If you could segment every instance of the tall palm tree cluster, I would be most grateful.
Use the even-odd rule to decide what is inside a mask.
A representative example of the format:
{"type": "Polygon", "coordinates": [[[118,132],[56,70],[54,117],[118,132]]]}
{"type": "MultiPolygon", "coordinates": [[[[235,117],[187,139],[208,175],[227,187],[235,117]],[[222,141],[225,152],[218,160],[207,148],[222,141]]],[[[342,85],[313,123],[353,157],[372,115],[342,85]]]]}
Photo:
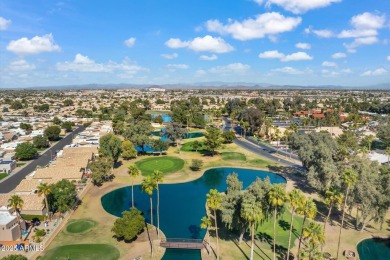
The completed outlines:
{"type": "Polygon", "coordinates": [[[277,245],[276,236],[277,238],[276,224],[284,208],[288,208],[291,213],[287,253],[285,259],[292,257],[290,253],[294,222],[293,224],[295,214],[303,216],[302,228],[300,232],[299,240],[298,259],[301,257],[311,259],[314,254],[320,254],[320,248],[324,243],[325,240],[322,226],[313,221],[307,222],[308,219],[313,220],[317,213],[317,206],[311,198],[306,198],[301,191],[295,189],[290,192],[286,193],[285,186],[281,184],[271,185],[268,179],[264,181],[258,179],[249,186],[247,190],[241,190],[243,184],[238,179],[237,174],[234,173],[228,176],[228,187],[226,193],[221,193],[212,188],[206,196],[206,202],[207,206],[210,210],[210,217],[203,217],[201,221],[201,228],[209,229],[215,231],[216,241],[216,251],[217,259],[219,259],[219,241],[217,221],[218,215],[220,215],[223,223],[229,222],[227,226],[230,230],[232,225],[241,226],[242,224],[249,231],[251,239],[251,244],[250,259],[254,259],[254,249],[257,226],[261,226],[262,222],[269,218],[273,218],[273,259],[276,259],[277,245]],[[238,199],[235,202],[228,198],[231,195],[238,199]],[[223,208],[228,204],[229,210],[223,208]],[[235,178],[235,181],[230,181],[235,178]],[[214,219],[211,222],[210,218],[214,219]]]}
{"type": "MultiPolygon", "coordinates": [[[[163,181],[163,174],[160,170],[155,170],[151,176],[149,176],[145,177],[142,181],[141,187],[142,191],[148,194],[149,195],[150,203],[150,224],[153,225],[153,193],[156,189],[157,193],[157,236],[158,238],[160,234],[159,207],[160,202],[159,195],[159,186],[163,181]]],[[[140,170],[134,165],[130,165],[128,169],[128,173],[132,179],[132,206],[134,209],[134,179],[138,177],[140,174],[140,170]]],[[[154,253],[153,243],[151,243],[151,250],[152,258],[154,253]]]]}

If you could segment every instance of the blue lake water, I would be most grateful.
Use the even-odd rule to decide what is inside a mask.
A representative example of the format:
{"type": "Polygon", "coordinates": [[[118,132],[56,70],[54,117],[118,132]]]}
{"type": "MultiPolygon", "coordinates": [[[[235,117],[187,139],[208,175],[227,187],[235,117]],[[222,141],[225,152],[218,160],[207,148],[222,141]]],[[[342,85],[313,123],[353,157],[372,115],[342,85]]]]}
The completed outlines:
{"type": "MultiPolygon", "coordinates": [[[[251,184],[258,177],[262,179],[269,177],[271,183],[284,183],[287,181],[282,177],[273,173],[265,171],[248,169],[234,168],[214,168],[206,171],[203,176],[196,180],[190,182],[177,184],[160,184],[160,228],[168,238],[203,238],[206,231],[200,228],[200,221],[202,217],[206,215],[205,205],[206,201],[206,195],[210,189],[217,189],[222,192],[226,190],[226,177],[233,172],[237,173],[245,188],[251,184]]],[[[129,209],[131,205],[131,186],[127,186],[113,191],[103,196],[101,200],[103,208],[110,214],[120,217],[122,212],[129,209]]],[[[142,192],[139,185],[134,187],[135,207],[144,212],[145,220],[150,223],[150,205],[149,198],[146,194],[142,192]]],[[[200,250],[184,250],[168,249],[165,254],[163,259],[200,259],[200,250]]],[[[157,225],[156,216],[156,192],[153,193],[153,206],[154,224],[157,225]]]]}
{"type": "Polygon", "coordinates": [[[389,260],[390,258],[390,237],[386,239],[367,239],[360,242],[357,246],[358,253],[361,260],[389,260]]]}
{"type": "MultiPolygon", "coordinates": [[[[187,139],[201,137],[205,135],[201,132],[189,132],[191,133],[187,133],[183,139],[187,139]]],[[[144,152],[150,153],[151,152],[157,152],[149,145],[145,145],[144,148],[144,152]]],[[[158,131],[154,131],[153,133],[152,131],[152,136],[159,136],[164,132],[158,131]]],[[[163,134],[160,139],[163,141],[167,140],[168,138],[167,136],[163,134]]],[[[135,149],[139,152],[142,152],[142,148],[141,146],[137,146],[135,149]]],[[[166,130],[163,127],[162,131],[166,130]]]]}

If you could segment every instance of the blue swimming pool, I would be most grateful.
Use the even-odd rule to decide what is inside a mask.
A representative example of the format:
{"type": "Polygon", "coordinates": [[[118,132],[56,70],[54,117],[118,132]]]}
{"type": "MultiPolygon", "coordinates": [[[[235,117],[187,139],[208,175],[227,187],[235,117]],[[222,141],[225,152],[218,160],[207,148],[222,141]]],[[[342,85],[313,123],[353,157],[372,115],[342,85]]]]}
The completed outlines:
{"type": "MultiPolygon", "coordinates": [[[[200,228],[200,219],[206,215],[205,207],[206,195],[210,189],[226,190],[226,177],[233,172],[237,173],[245,188],[258,177],[262,179],[269,178],[272,183],[285,183],[286,181],[283,177],[270,172],[258,170],[226,167],[227,168],[215,168],[207,170],[202,177],[191,182],[176,184],[162,184],[160,187],[160,228],[168,238],[203,238],[206,231],[200,228]]],[[[124,210],[128,210],[131,205],[131,186],[115,190],[105,195],[101,198],[101,202],[104,209],[109,213],[119,217],[124,210]]],[[[143,212],[147,221],[150,222],[150,218],[149,197],[140,190],[140,186],[134,187],[135,206],[143,212]]],[[[197,250],[180,250],[168,249],[163,259],[196,259],[200,259],[200,252],[197,250]]],[[[154,192],[153,198],[155,207],[156,195],[154,192]]],[[[153,213],[156,219],[156,210],[154,207],[153,213]]],[[[157,223],[155,219],[153,223],[157,223]]]]}

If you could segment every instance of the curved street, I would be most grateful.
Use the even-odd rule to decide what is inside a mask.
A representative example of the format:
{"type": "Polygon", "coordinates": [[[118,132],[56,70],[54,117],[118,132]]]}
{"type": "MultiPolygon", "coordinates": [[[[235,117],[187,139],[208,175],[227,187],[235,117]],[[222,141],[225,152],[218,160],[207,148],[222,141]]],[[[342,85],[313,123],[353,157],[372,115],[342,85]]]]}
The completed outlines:
{"type": "MultiPolygon", "coordinates": [[[[245,149],[265,158],[272,161],[280,164],[284,166],[293,167],[297,169],[302,169],[302,166],[293,162],[285,160],[286,159],[276,157],[271,154],[276,153],[276,151],[286,156],[289,156],[289,154],[268,146],[267,146],[256,141],[253,138],[249,137],[245,137],[246,141],[244,141],[238,138],[236,138],[233,142],[237,145],[245,149]]],[[[226,122],[223,128],[223,131],[229,131],[232,129],[231,122],[225,115],[222,119],[226,122]]],[[[296,156],[294,156],[293,159],[298,160],[300,159],[296,156]]]]}

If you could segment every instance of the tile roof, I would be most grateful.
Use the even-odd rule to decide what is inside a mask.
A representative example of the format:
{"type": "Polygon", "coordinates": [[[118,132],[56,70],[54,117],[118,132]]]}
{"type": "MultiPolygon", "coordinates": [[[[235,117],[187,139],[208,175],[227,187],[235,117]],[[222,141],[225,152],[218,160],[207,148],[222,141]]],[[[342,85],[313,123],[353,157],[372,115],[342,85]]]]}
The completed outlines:
{"type": "MultiPolygon", "coordinates": [[[[17,192],[31,192],[37,189],[37,188],[41,182],[40,183],[39,179],[23,179],[15,189],[14,191],[17,192]]],[[[58,179],[45,179],[41,181],[47,183],[49,184],[53,184],[60,180],[58,179]]]]}
{"type": "Polygon", "coordinates": [[[32,179],[81,179],[83,175],[83,170],[82,172],[81,167],[63,166],[51,166],[47,168],[37,169],[35,174],[32,179]]]}
{"type": "MultiPolygon", "coordinates": [[[[22,210],[42,210],[44,207],[43,199],[44,200],[43,196],[40,197],[36,194],[18,194],[18,196],[20,196],[23,201],[23,205],[22,210]]],[[[0,194],[0,206],[8,206],[8,201],[10,197],[15,194],[8,193],[6,194],[0,194]]]]}

